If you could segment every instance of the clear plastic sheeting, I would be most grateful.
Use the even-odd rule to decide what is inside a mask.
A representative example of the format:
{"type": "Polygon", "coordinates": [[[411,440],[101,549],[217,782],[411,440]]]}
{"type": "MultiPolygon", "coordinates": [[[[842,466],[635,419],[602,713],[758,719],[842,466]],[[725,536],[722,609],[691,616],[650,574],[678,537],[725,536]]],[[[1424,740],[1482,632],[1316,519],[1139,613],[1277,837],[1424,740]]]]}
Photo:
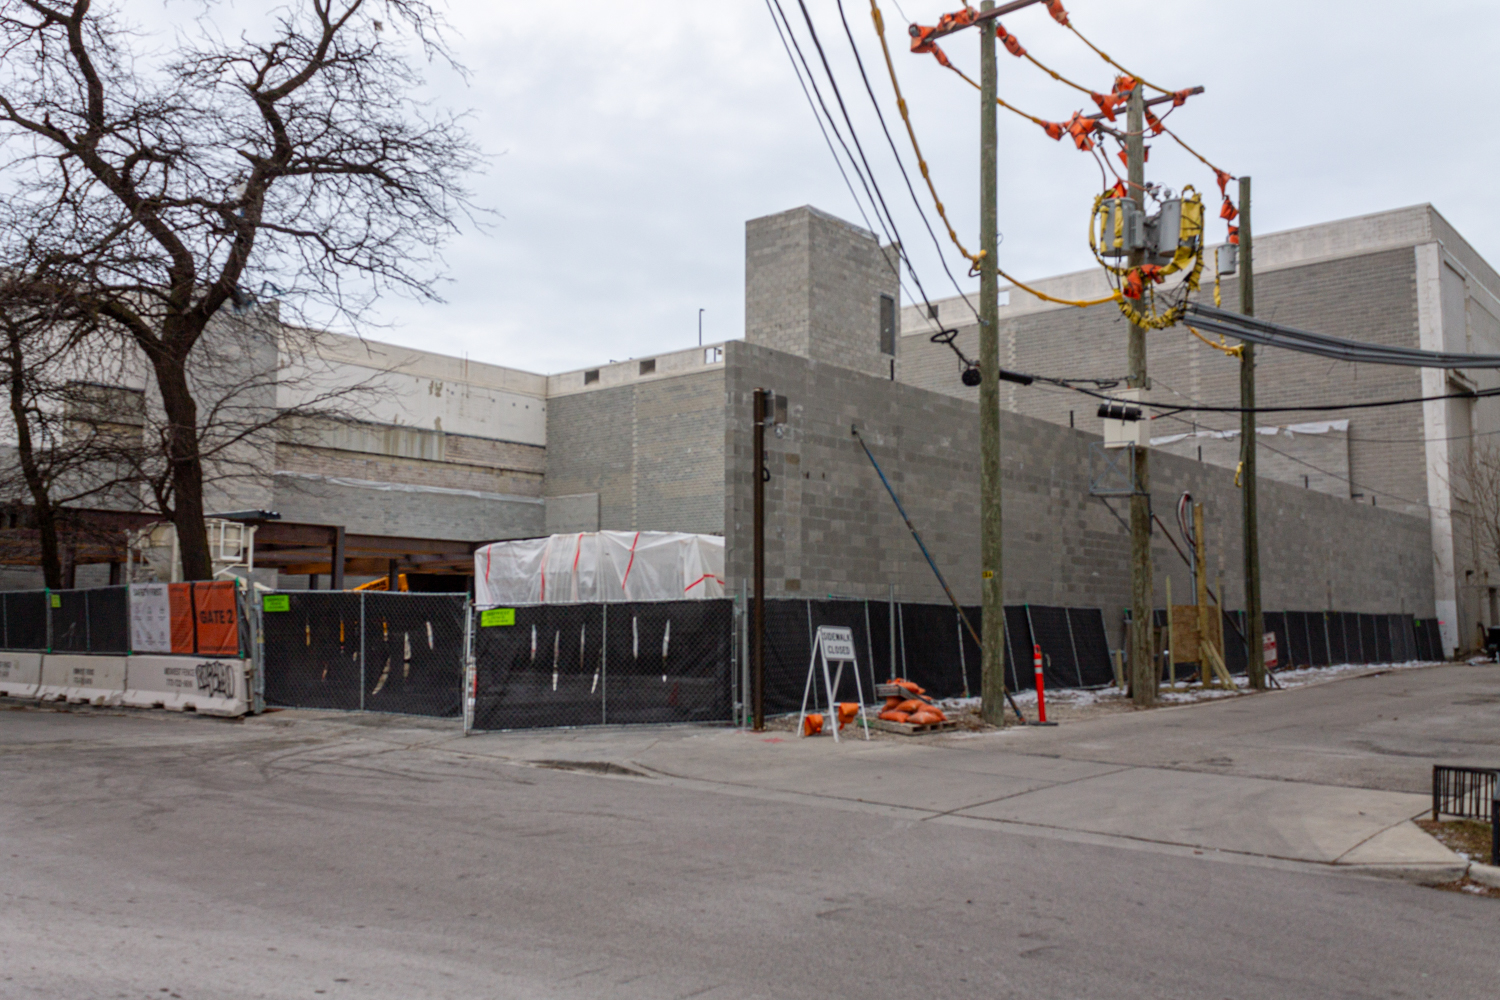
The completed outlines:
{"type": "Polygon", "coordinates": [[[712,535],[649,531],[635,532],[599,531],[493,543],[475,552],[475,597],[477,606],[595,602],[706,600],[724,598],[724,538],[712,535]]]}

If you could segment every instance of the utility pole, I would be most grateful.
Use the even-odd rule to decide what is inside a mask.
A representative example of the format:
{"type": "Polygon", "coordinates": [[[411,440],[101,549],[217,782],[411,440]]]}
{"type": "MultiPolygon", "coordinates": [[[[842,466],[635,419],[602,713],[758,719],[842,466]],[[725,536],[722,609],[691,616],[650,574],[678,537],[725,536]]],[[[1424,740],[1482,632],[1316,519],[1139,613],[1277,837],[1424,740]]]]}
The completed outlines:
{"type": "MultiPolygon", "coordinates": [[[[1004,726],[1004,650],[1003,631],[1001,445],[999,382],[1000,360],[998,332],[997,103],[996,22],[992,16],[980,21],[981,88],[980,243],[980,369],[982,376],[979,391],[981,461],[981,546],[982,642],[981,713],[987,723],[1004,726]]],[[[993,0],[984,0],[980,9],[986,13],[994,8],[993,0]]]]}
{"type": "MultiPolygon", "coordinates": [[[[1132,701],[1137,707],[1150,707],[1156,703],[1160,669],[1152,654],[1153,608],[1153,582],[1151,556],[1151,520],[1148,448],[1132,444],[1134,483],[1130,507],[1131,553],[1131,594],[1132,622],[1130,637],[1132,701]]],[[[1137,82],[1129,97],[1127,120],[1127,158],[1129,195],[1145,213],[1144,170],[1144,120],[1145,104],[1142,85],[1137,82]]],[[[1131,324],[1127,350],[1128,375],[1127,386],[1138,391],[1142,399],[1150,386],[1147,371],[1146,330],[1138,324],[1131,324]]],[[[1128,259],[1129,268],[1139,267],[1145,263],[1145,250],[1131,250],[1128,259]]]]}
{"type": "Polygon", "coordinates": [[[754,390],[753,418],[754,422],[753,435],[754,464],[753,470],[753,600],[751,624],[752,694],[753,729],[757,732],[764,731],[764,706],[765,574],[765,540],[764,533],[765,519],[764,492],[766,472],[765,459],[765,427],[767,419],[767,391],[761,387],[754,390]]]}
{"type": "MultiPolygon", "coordinates": [[[[1257,450],[1254,344],[1242,342],[1240,364],[1241,436],[1241,470],[1244,576],[1246,607],[1247,674],[1252,688],[1263,689],[1267,686],[1262,647],[1264,628],[1261,594],[1258,531],[1256,454],[1257,450]]],[[[1240,312],[1247,316],[1254,316],[1254,299],[1251,216],[1251,177],[1246,176],[1239,178],[1239,276],[1240,312]]]]}

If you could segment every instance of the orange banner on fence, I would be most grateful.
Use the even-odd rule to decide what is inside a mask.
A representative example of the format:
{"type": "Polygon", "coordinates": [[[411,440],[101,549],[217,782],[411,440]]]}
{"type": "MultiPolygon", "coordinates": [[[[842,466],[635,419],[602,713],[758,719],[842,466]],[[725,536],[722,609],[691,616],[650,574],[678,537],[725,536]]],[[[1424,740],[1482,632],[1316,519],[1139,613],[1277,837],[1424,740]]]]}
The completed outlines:
{"type": "Polygon", "coordinates": [[[238,656],[239,650],[236,592],[236,585],[228,580],[205,583],[195,583],[193,591],[194,613],[196,624],[197,654],[207,656],[238,656]]]}
{"type": "Polygon", "coordinates": [[[171,653],[176,654],[194,655],[195,651],[195,638],[193,614],[192,583],[171,583],[168,588],[171,631],[171,653]]]}

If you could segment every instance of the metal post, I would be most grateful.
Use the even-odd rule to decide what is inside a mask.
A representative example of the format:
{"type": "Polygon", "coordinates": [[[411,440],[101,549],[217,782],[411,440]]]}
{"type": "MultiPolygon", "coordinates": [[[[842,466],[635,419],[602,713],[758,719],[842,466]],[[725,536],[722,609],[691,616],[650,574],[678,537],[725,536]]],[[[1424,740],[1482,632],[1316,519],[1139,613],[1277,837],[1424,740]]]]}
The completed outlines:
{"type": "Polygon", "coordinates": [[[330,590],[341,591],[345,588],[345,540],[346,534],[344,525],[334,526],[331,548],[330,590]]]}
{"type": "Polygon", "coordinates": [[[764,482],[768,471],[765,466],[766,389],[758,388],[754,391],[753,418],[753,445],[754,455],[753,478],[753,574],[754,602],[752,614],[752,691],[753,729],[758,732],[764,730],[765,552],[765,513],[764,482]]]}
{"type": "MultiPolygon", "coordinates": [[[[1244,341],[1240,361],[1241,426],[1241,461],[1243,554],[1247,620],[1247,670],[1251,688],[1262,689],[1267,686],[1262,647],[1264,630],[1258,542],[1258,522],[1256,454],[1255,379],[1254,345],[1244,341]]],[[[1239,276],[1240,312],[1247,316],[1254,316],[1254,298],[1251,215],[1251,179],[1247,176],[1239,178],[1239,276]]]]}
{"type": "Polygon", "coordinates": [[[1167,574],[1164,580],[1166,600],[1167,638],[1167,659],[1169,682],[1170,686],[1175,690],[1176,683],[1175,662],[1175,649],[1173,605],[1171,585],[1171,575],[1167,574]]]}
{"type": "Polygon", "coordinates": [[[601,711],[601,724],[607,724],[607,602],[601,605],[601,646],[600,661],[601,711]]]}
{"type": "Polygon", "coordinates": [[[1193,507],[1196,577],[1196,591],[1195,598],[1198,608],[1198,651],[1200,682],[1203,687],[1209,686],[1209,679],[1212,673],[1207,652],[1210,642],[1206,557],[1203,518],[1203,504],[1195,503],[1193,507]]]}
{"type": "Polygon", "coordinates": [[[896,656],[896,619],[895,584],[891,582],[888,586],[888,611],[889,615],[888,634],[888,640],[890,667],[890,677],[894,679],[901,676],[898,670],[896,656]]]}
{"type": "MultiPolygon", "coordinates": [[[[981,592],[982,596],[981,715],[990,725],[1005,726],[1004,705],[1003,580],[1000,398],[998,376],[1000,370],[997,260],[998,246],[997,113],[996,22],[992,16],[979,26],[981,63],[980,180],[980,368],[982,376],[979,393],[981,461],[981,592]]],[[[983,0],[981,11],[994,10],[993,0],[983,0]]]]}
{"type": "Polygon", "coordinates": [[[366,670],[366,593],[362,590],[359,595],[359,632],[360,636],[359,645],[359,658],[360,688],[359,707],[362,711],[365,706],[366,670]]]}
{"type": "MultiPolygon", "coordinates": [[[[1131,685],[1133,701],[1137,706],[1148,707],[1156,703],[1160,671],[1153,661],[1151,627],[1153,600],[1150,493],[1148,448],[1132,445],[1131,458],[1134,464],[1134,487],[1130,502],[1132,627],[1131,632],[1131,685]]],[[[1144,99],[1142,86],[1138,81],[1129,98],[1127,124],[1128,194],[1144,212],[1144,99]]],[[[1147,373],[1146,330],[1132,323],[1128,337],[1127,354],[1128,370],[1127,385],[1140,391],[1143,397],[1151,385],[1147,373]]],[[[1131,250],[1127,265],[1133,269],[1144,264],[1144,250],[1131,250]]]]}
{"type": "Polygon", "coordinates": [[[741,708],[741,724],[748,728],[751,724],[751,681],[750,648],[750,613],[747,581],[741,578],[740,587],[743,611],[741,620],[740,641],[741,660],[740,667],[741,708]]]}
{"type": "Polygon", "coordinates": [[[463,735],[468,736],[472,730],[474,714],[477,683],[477,664],[474,651],[474,610],[471,600],[466,597],[464,605],[465,628],[463,653],[462,690],[461,694],[463,708],[462,717],[463,735]]]}

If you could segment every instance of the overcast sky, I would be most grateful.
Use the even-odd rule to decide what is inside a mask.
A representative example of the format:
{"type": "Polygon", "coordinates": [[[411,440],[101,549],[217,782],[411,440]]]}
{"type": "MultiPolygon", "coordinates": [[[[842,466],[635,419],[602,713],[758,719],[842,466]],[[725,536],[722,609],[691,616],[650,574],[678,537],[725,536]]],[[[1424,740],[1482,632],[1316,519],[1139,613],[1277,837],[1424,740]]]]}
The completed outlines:
{"type": "MultiPolygon", "coordinates": [[[[488,232],[466,232],[447,247],[451,278],[436,305],[389,298],[377,312],[391,324],[369,336],[547,373],[696,344],[700,307],[707,342],[742,336],[744,221],[808,203],[858,223],[860,218],[799,87],[763,0],[637,0],[564,4],[519,0],[451,0],[454,47],[472,74],[466,85],[435,69],[431,75],[437,101],[474,110],[473,129],[494,165],[474,182],[479,203],[498,214],[488,232]]],[[[1075,25],[1097,45],[1156,84],[1207,87],[1169,120],[1183,138],[1230,172],[1254,175],[1256,230],[1267,232],[1429,201],[1493,263],[1500,266],[1500,200],[1496,196],[1497,138],[1491,125],[1500,3],[1450,0],[1400,5],[1378,0],[1068,0],[1075,25]]],[[[1020,277],[1038,277],[1090,267],[1085,225],[1101,176],[1094,160],[1002,110],[1000,122],[1000,266],[1020,277]]],[[[906,16],[930,24],[957,0],[880,0],[897,66],[932,171],[962,238],[977,243],[978,94],[928,56],[907,53],[906,16]]],[[[955,294],[908,196],[855,68],[834,0],[805,0],[922,282],[932,296],[955,294]]],[[[1038,5],[1008,16],[1003,24],[1043,62],[1102,92],[1114,72],[1038,5]]],[[[1065,119],[1088,99],[1001,50],[1001,96],[1046,119],[1065,119]]],[[[898,146],[910,162],[866,0],[842,0],[845,12],[898,146]]],[[[1153,141],[1148,178],[1175,187],[1193,183],[1218,203],[1212,175],[1162,137],[1153,141]]],[[[954,61],[977,77],[977,35],[966,31],[944,44],[954,61]]],[[[807,45],[798,0],[780,0],[807,45]]],[[[1210,240],[1222,239],[1223,225],[1211,210],[1210,240]]],[[[966,290],[976,287],[948,252],[966,290]]]]}

